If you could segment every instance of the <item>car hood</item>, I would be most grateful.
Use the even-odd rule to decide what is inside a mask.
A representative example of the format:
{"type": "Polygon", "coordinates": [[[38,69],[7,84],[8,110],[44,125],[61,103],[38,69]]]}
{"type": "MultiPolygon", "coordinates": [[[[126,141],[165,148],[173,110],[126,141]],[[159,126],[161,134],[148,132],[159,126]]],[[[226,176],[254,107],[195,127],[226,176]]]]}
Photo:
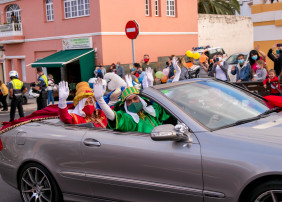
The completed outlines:
{"type": "Polygon", "coordinates": [[[242,141],[259,142],[264,142],[264,144],[270,143],[271,144],[276,144],[281,146],[282,140],[282,112],[278,112],[280,113],[273,113],[266,117],[258,120],[243,124],[215,131],[218,135],[224,135],[225,137],[238,139],[239,137],[242,141]]]}

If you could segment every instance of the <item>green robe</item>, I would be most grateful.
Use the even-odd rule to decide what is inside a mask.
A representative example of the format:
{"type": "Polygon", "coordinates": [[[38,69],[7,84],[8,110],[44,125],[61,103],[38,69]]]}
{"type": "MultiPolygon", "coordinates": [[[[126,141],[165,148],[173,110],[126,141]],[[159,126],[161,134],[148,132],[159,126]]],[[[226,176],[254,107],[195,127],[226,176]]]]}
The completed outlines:
{"type": "Polygon", "coordinates": [[[139,123],[137,124],[132,117],[123,110],[114,111],[116,118],[112,121],[108,120],[108,126],[112,129],[113,129],[125,132],[132,131],[136,131],[146,133],[151,133],[154,127],[159,126],[157,125],[162,125],[165,120],[169,119],[171,115],[166,112],[162,107],[155,103],[151,104],[155,110],[156,114],[156,117],[154,117],[144,111],[143,110],[143,115],[139,116],[139,123]]]}

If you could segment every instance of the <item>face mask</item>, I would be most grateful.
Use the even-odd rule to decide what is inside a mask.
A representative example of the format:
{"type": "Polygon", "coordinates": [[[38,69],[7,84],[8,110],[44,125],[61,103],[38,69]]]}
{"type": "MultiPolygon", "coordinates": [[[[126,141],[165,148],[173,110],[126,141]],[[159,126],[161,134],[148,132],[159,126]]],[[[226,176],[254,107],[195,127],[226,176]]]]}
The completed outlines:
{"type": "Polygon", "coordinates": [[[144,62],[148,62],[150,60],[148,59],[144,59],[144,62]]]}
{"type": "Polygon", "coordinates": [[[138,73],[141,74],[142,72],[142,70],[138,70],[138,73]]]}
{"type": "Polygon", "coordinates": [[[244,59],[240,59],[242,60],[238,60],[239,64],[240,64],[244,63],[244,59]]]}
{"type": "Polygon", "coordinates": [[[222,57],[218,57],[220,62],[221,60],[222,62],[222,57]]]}
{"type": "Polygon", "coordinates": [[[118,65],[117,63],[116,67],[120,66],[118,65]]]}
{"type": "Polygon", "coordinates": [[[255,56],[250,57],[254,60],[258,60],[256,59],[258,58],[256,54],[255,56]]]}
{"type": "Polygon", "coordinates": [[[134,73],[135,69],[135,68],[133,68],[132,70],[134,73]]]}
{"type": "Polygon", "coordinates": [[[276,53],[279,54],[280,54],[280,50],[276,50],[276,53]]]}
{"type": "Polygon", "coordinates": [[[133,113],[138,113],[143,107],[142,103],[140,102],[133,102],[132,104],[127,107],[128,111],[132,112],[133,113]]]}
{"type": "Polygon", "coordinates": [[[95,110],[94,105],[87,105],[81,110],[88,116],[89,116],[93,114],[94,110],[95,110]]]}
{"type": "Polygon", "coordinates": [[[98,73],[102,73],[101,69],[100,69],[96,72],[98,73]]]}

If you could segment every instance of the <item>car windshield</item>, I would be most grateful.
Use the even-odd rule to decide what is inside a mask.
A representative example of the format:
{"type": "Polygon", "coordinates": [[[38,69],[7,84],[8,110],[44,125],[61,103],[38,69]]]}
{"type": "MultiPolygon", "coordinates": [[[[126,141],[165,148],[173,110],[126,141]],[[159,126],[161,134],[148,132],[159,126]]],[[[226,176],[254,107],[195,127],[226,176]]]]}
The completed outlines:
{"type": "Polygon", "coordinates": [[[241,90],[224,83],[213,80],[208,80],[204,81],[197,81],[163,89],[159,89],[164,95],[173,101],[193,118],[206,127],[212,130],[233,124],[241,120],[253,118],[263,113],[268,110],[268,108],[261,99],[256,98],[241,90]]]}

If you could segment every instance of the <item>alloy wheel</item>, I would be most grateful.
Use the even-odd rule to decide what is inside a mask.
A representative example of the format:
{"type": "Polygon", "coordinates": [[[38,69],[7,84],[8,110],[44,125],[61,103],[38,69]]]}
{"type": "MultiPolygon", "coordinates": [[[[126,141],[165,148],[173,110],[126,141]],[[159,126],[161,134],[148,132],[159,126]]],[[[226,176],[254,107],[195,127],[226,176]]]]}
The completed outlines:
{"type": "Polygon", "coordinates": [[[282,202],[282,190],[268,190],[261,194],[256,198],[255,202],[282,202]]]}
{"type": "Polygon", "coordinates": [[[33,202],[51,202],[52,198],[52,190],[51,185],[48,179],[48,178],[44,172],[38,168],[34,167],[29,167],[31,168],[26,169],[22,176],[21,181],[21,191],[24,201],[33,202]]]}

